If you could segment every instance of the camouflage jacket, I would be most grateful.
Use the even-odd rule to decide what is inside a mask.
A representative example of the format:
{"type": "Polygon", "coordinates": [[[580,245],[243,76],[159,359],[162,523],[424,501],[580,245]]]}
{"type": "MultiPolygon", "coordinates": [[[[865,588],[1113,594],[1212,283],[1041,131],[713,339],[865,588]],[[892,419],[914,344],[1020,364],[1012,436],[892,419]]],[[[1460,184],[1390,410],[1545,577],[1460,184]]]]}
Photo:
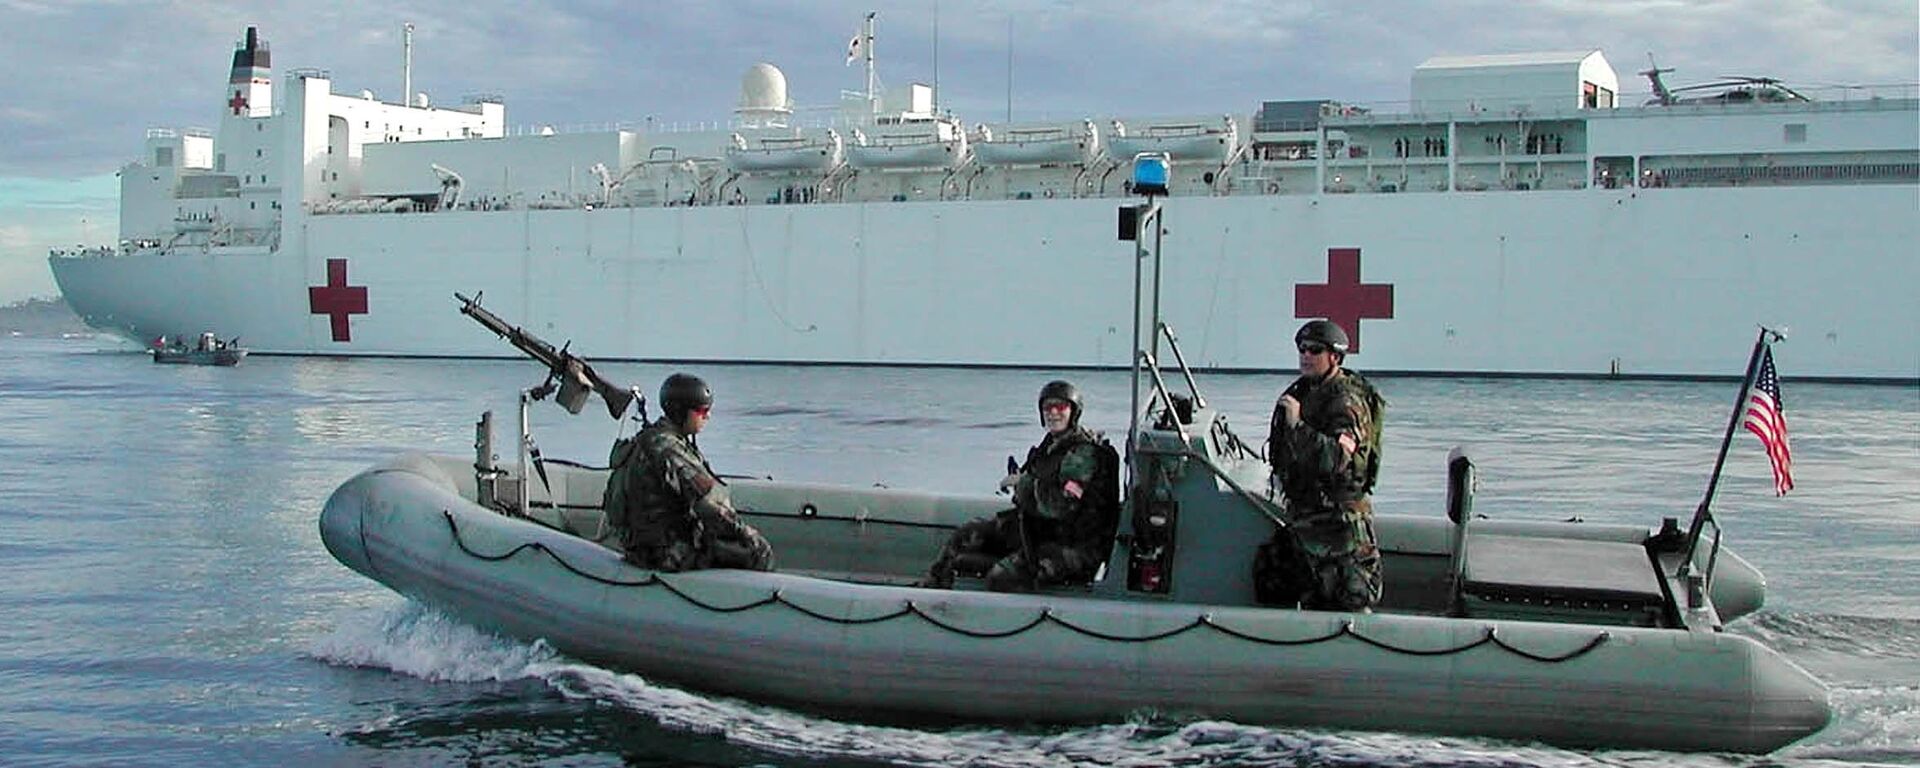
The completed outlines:
{"type": "Polygon", "coordinates": [[[1379,412],[1385,405],[1368,381],[1353,371],[1343,369],[1324,380],[1296,379],[1282,395],[1292,395],[1301,405],[1301,419],[1292,429],[1284,426],[1284,410],[1277,399],[1270,425],[1268,455],[1276,479],[1290,509],[1305,513],[1361,509],[1377,475],[1380,452],[1379,412]],[[1357,448],[1350,456],[1339,446],[1339,436],[1351,436],[1357,448]]]}
{"type": "Polygon", "coordinates": [[[724,484],[714,474],[696,445],[670,420],[662,417],[645,428],[634,439],[636,455],[623,466],[630,492],[621,543],[628,550],[662,547],[683,541],[700,550],[707,538],[742,538],[746,532],[728,498],[724,484]]]}
{"type": "Polygon", "coordinates": [[[1081,426],[1056,434],[1049,433],[1041,443],[1030,449],[1014,491],[1015,506],[1031,524],[1030,531],[1037,539],[1070,546],[1094,545],[1110,533],[1112,520],[1117,520],[1119,501],[1117,467],[1102,467],[1102,437],[1081,426]]]}

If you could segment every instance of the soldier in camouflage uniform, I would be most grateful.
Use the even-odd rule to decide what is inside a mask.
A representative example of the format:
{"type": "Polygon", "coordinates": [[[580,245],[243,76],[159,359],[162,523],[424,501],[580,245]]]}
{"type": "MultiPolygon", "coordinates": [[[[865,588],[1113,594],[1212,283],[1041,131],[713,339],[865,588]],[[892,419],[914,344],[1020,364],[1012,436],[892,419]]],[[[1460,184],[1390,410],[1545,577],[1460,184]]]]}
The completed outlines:
{"type": "Polygon", "coordinates": [[[771,571],[774,560],[770,546],[757,530],[741,521],[730,502],[724,485],[715,475],[698,448],[694,437],[708,423],[713,399],[710,389],[700,378],[679,372],[665,379],[658,398],[665,415],[642,430],[629,444],[617,444],[614,451],[615,472],[623,473],[624,509],[608,509],[609,520],[620,540],[627,560],[639,566],[667,572],[721,567],[771,571]]]}
{"type": "Polygon", "coordinates": [[[1385,403],[1364,377],[1342,368],[1349,338],[1337,324],[1323,319],[1306,323],[1295,336],[1302,375],[1279,397],[1271,420],[1268,454],[1277,491],[1283,498],[1283,519],[1289,524],[1262,550],[1255,577],[1262,601],[1322,610],[1370,611],[1382,595],[1381,562],[1374,531],[1369,495],[1378,471],[1380,441],[1379,422],[1385,403]]]}
{"type": "Polygon", "coordinates": [[[975,519],[956,529],[922,585],[949,589],[956,573],[985,576],[988,589],[996,591],[1025,591],[1044,586],[1086,583],[1108,558],[1119,512],[1117,452],[1098,434],[1078,425],[1084,404],[1077,387],[1067,381],[1051,381],[1041,390],[1037,406],[1047,433],[1040,444],[1031,448],[1024,465],[1001,482],[1001,489],[1013,491],[1015,506],[992,517],[975,519]]]}

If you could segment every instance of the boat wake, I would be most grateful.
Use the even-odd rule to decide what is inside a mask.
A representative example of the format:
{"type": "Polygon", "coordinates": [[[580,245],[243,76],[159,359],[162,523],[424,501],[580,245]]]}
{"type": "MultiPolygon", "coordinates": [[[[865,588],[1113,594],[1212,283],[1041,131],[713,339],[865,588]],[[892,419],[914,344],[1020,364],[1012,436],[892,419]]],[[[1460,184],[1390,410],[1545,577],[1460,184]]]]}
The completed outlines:
{"type": "Polygon", "coordinates": [[[1730,627],[1730,632],[1747,636],[1782,652],[1829,683],[1834,713],[1833,724],[1785,753],[1800,757],[1856,763],[1895,763],[1920,765],[1920,620],[1815,613],[1762,611],[1730,627]]]}
{"type": "Polygon", "coordinates": [[[308,654],[331,665],[385,669],[430,682],[481,684],[536,683],[568,700],[596,708],[611,707],[651,720],[665,731],[711,737],[740,748],[798,759],[838,762],[1018,768],[1067,765],[1172,766],[1231,765],[1418,766],[1465,765],[1491,766],[1754,765],[1857,763],[1864,761],[1912,761],[1920,756],[1909,747],[1916,732],[1915,689],[1835,690],[1840,722],[1812,741],[1772,756],[1687,755],[1653,752],[1582,752],[1477,739],[1261,727],[1216,721],[1181,720],[1143,711],[1121,723],[1069,728],[912,728],[848,723],[723,697],[698,694],[570,659],[542,642],[523,643],[480,631],[416,602],[405,601],[343,615],[333,632],[315,641],[308,654]]]}
{"type": "Polygon", "coordinates": [[[1731,625],[1731,630],[1783,651],[1800,650],[1843,653],[1871,658],[1920,660],[1920,620],[1793,612],[1761,611],[1746,621],[1731,625]]]}

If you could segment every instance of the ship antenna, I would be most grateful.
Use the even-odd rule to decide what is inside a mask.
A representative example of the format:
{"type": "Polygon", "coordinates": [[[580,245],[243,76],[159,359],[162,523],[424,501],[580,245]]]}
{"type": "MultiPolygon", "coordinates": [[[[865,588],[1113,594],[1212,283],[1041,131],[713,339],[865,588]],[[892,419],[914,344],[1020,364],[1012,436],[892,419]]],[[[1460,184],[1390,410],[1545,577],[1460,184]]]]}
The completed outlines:
{"type": "Polygon", "coordinates": [[[412,95],[411,76],[411,53],[414,24],[406,21],[403,25],[403,89],[401,93],[401,106],[411,106],[414,100],[412,95]]]}
{"type": "Polygon", "coordinates": [[[936,117],[939,113],[939,4],[936,0],[933,7],[933,33],[932,50],[933,94],[933,111],[936,117]]]}

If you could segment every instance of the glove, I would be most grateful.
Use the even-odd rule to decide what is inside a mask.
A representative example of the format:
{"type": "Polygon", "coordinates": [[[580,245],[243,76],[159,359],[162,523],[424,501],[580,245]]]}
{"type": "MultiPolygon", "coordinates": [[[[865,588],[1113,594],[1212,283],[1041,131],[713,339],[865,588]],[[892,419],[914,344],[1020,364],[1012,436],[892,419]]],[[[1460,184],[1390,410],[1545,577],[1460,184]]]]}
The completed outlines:
{"type": "Polygon", "coordinates": [[[1003,493],[1007,493],[1016,487],[1023,476],[1022,473],[1014,472],[1005,476],[998,486],[998,492],[1003,493]]]}

